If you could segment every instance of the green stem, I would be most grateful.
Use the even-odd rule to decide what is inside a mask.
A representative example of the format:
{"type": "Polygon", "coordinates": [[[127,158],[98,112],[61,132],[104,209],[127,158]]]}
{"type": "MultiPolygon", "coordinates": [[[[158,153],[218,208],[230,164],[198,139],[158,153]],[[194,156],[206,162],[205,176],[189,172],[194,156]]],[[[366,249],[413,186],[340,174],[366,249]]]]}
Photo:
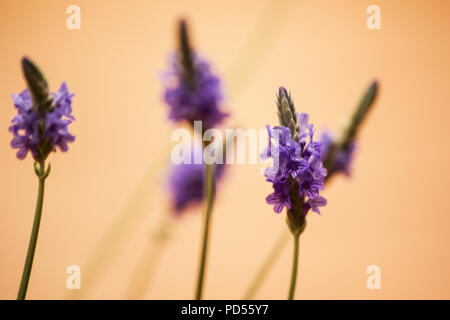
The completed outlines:
{"type": "Polygon", "coordinates": [[[297,278],[298,261],[299,255],[299,241],[300,235],[294,234],[294,246],[293,259],[292,272],[290,286],[288,298],[288,300],[293,300],[294,298],[296,284],[297,278]]]}
{"type": "Polygon", "coordinates": [[[289,232],[287,230],[283,230],[269,254],[266,258],[264,262],[250,285],[244,297],[244,300],[248,300],[252,299],[260,287],[264,279],[265,278],[275,262],[278,258],[280,254],[288,239],[289,232]]]}
{"type": "Polygon", "coordinates": [[[34,257],[36,248],[39,230],[42,213],[44,193],[45,181],[46,177],[45,170],[45,165],[44,161],[39,163],[40,172],[38,176],[39,180],[38,195],[36,204],[34,220],[27,254],[22,277],[18,294],[17,300],[25,300],[34,257]]]}
{"type": "Polygon", "coordinates": [[[214,188],[215,183],[214,168],[214,164],[205,164],[205,188],[204,192],[205,208],[205,218],[203,228],[203,239],[201,253],[200,263],[198,275],[197,287],[195,297],[196,300],[201,300],[202,296],[204,278],[205,274],[205,268],[207,256],[209,229],[211,217],[213,204],[214,188]]]}

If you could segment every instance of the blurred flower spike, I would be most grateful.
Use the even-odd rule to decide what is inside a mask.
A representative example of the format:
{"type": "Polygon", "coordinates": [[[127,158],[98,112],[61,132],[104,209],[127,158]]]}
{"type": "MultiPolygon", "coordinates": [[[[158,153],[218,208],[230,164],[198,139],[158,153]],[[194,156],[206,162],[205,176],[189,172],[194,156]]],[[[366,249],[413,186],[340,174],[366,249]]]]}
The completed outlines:
{"type": "Polygon", "coordinates": [[[211,128],[221,123],[228,115],[220,109],[223,98],[220,80],[217,76],[212,73],[209,63],[197,55],[191,46],[188,35],[187,24],[182,19],[179,23],[179,46],[178,51],[171,57],[171,70],[165,73],[166,88],[164,94],[164,101],[169,105],[169,119],[175,122],[187,121],[192,127],[194,121],[201,120],[205,129],[211,128]]]}
{"type": "Polygon", "coordinates": [[[353,160],[355,151],[357,147],[356,139],[362,123],[367,117],[375,101],[379,91],[379,85],[377,81],[373,81],[363,96],[359,104],[350,118],[350,120],[343,130],[342,129],[341,137],[336,138],[329,132],[323,132],[321,137],[322,149],[322,159],[324,159],[324,166],[328,171],[328,175],[327,179],[337,173],[343,173],[348,177],[351,173],[351,164],[353,160]]]}

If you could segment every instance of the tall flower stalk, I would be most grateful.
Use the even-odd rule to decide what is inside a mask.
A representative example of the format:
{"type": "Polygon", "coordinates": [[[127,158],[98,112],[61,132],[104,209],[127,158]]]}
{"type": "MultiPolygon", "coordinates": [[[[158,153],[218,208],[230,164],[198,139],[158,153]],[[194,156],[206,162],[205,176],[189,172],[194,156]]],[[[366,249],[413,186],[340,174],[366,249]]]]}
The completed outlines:
{"type": "Polygon", "coordinates": [[[46,160],[50,153],[58,148],[64,152],[68,150],[67,143],[75,141],[75,137],[68,132],[68,125],[75,119],[72,115],[71,102],[73,95],[68,92],[67,86],[64,82],[56,93],[49,93],[48,84],[43,74],[33,62],[27,58],[22,58],[22,68],[28,88],[17,95],[12,95],[13,101],[18,113],[12,120],[9,130],[13,135],[11,143],[12,148],[18,149],[17,156],[22,161],[30,151],[34,159],[34,171],[38,178],[38,192],[34,220],[22,277],[17,298],[19,300],[25,300],[36,249],[42,213],[45,187],[45,182],[50,173],[50,164],[46,167],[46,160]]]}
{"type": "MultiPolygon", "coordinates": [[[[220,106],[222,99],[222,93],[220,83],[220,79],[212,73],[209,64],[195,53],[191,45],[189,40],[186,22],[182,19],[179,24],[179,45],[178,52],[173,56],[172,63],[172,70],[167,75],[168,86],[165,91],[164,98],[170,109],[169,118],[176,122],[186,121],[194,128],[194,121],[202,121],[202,129],[201,136],[203,136],[204,131],[216,125],[221,123],[228,114],[221,111],[220,106]]],[[[215,178],[215,164],[204,164],[204,188],[203,192],[204,204],[204,214],[203,233],[199,266],[198,272],[197,285],[195,292],[195,299],[202,299],[207,258],[209,234],[214,198],[216,181],[215,178]]],[[[205,143],[202,147],[206,147],[205,143]]]]}
{"type": "MultiPolygon", "coordinates": [[[[344,128],[340,137],[336,138],[332,136],[329,132],[324,132],[321,137],[321,156],[323,160],[324,166],[327,170],[327,175],[325,178],[325,183],[329,182],[330,178],[340,173],[350,176],[351,169],[351,165],[354,155],[356,147],[356,139],[360,129],[361,125],[366,118],[374,103],[378,94],[379,86],[377,81],[373,81],[365,92],[355,110],[348,123],[344,128]]],[[[243,299],[252,299],[262,283],[287,243],[287,232],[283,231],[260,268],[253,279],[243,299]]]]}
{"type": "Polygon", "coordinates": [[[295,109],[293,99],[285,88],[280,87],[277,98],[277,104],[278,116],[280,125],[273,128],[267,127],[269,135],[269,145],[261,155],[263,159],[273,158],[273,166],[266,169],[264,173],[266,180],[272,183],[274,192],[266,198],[266,202],[273,205],[275,213],[281,213],[286,206],[287,212],[287,224],[293,236],[294,246],[291,279],[288,295],[289,301],[294,298],[297,276],[299,253],[299,239],[306,226],[306,216],[310,209],[320,214],[319,208],[326,205],[326,199],[319,194],[324,187],[324,182],[327,172],[322,163],[321,152],[322,143],[314,141],[314,126],[308,123],[310,117],[304,113],[298,114],[295,109]]]}

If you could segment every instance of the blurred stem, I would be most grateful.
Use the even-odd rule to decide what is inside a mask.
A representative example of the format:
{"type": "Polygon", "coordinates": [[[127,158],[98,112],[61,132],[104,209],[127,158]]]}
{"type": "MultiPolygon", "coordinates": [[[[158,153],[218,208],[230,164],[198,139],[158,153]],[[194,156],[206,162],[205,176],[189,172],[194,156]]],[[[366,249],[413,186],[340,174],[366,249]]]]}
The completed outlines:
{"type": "Polygon", "coordinates": [[[293,260],[291,278],[290,287],[288,296],[288,300],[293,300],[294,298],[295,291],[297,279],[298,264],[299,252],[299,242],[300,234],[294,234],[294,243],[293,260]]]}
{"type": "Polygon", "coordinates": [[[172,226],[167,221],[163,221],[155,232],[153,232],[147,242],[143,252],[132,274],[125,298],[128,299],[141,299],[144,295],[150,284],[156,271],[156,267],[163,252],[164,246],[167,242],[171,234],[170,229],[172,226]]]}
{"type": "Polygon", "coordinates": [[[205,164],[205,184],[204,195],[205,203],[205,214],[203,228],[203,238],[198,276],[197,287],[195,295],[195,300],[201,300],[203,291],[203,285],[204,281],[208,247],[209,227],[212,213],[213,201],[214,201],[215,179],[214,164],[205,164]]]}
{"type": "Polygon", "coordinates": [[[226,76],[230,88],[229,92],[235,97],[241,95],[251,81],[251,78],[257,76],[257,71],[264,63],[264,59],[274,47],[284,26],[290,20],[285,16],[292,12],[292,6],[296,2],[292,0],[277,1],[279,0],[269,0],[262,11],[261,15],[245,40],[236,57],[230,66],[226,76]]]}
{"type": "Polygon", "coordinates": [[[259,289],[264,279],[280,255],[289,238],[289,233],[287,230],[283,230],[283,231],[279,236],[275,244],[272,248],[269,254],[266,258],[250,285],[244,297],[245,300],[249,300],[253,298],[255,294],[259,289]]]}
{"type": "Polygon", "coordinates": [[[45,161],[41,161],[38,168],[35,167],[36,174],[38,175],[39,181],[37,201],[36,204],[34,220],[31,234],[25,263],[19,290],[17,300],[25,300],[29,281],[33,263],[37,242],[39,231],[43,205],[44,194],[45,184],[45,180],[49,174],[45,172],[45,161]]]}

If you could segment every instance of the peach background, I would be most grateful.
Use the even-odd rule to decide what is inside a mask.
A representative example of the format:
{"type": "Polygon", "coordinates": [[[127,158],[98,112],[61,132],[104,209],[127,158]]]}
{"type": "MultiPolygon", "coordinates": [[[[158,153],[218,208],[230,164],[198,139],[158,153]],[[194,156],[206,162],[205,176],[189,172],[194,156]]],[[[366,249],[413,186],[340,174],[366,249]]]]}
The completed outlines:
{"type": "MultiPolygon", "coordinates": [[[[227,95],[226,107],[234,116],[228,124],[253,129],[276,123],[274,102],[276,88],[282,84],[292,91],[298,109],[309,113],[317,128],[339,128],[345,115],[350,112],[371,79],[378,78],[381,84],[381,93],[376,106],[362,132],[352,179],[335,178],[324,193],[330,202],[321,216],[310,214],[307,229],[301,239],[298,298],[340,298],[375,299],[450,298],[450,211],[448,184],[450,178],[448,140],[450,131],[448,101],[450,78],[449,1],[356,0],[334,1],[95,1],[5,0],[0,2],[0,115],[3,128],[0,132],[1,159],[0,172],[0,298],[11,299],[16,297],[32,223],[37,186],[30,157],[19,162],[9,146],[11,136],[7,129],[14,112],[10,94],[21,91],[25,86],[19,63],[21,56],[27,54],[38,63],[47,75],[53,92],[65,80],[74,93],[73,108],[77,120],[71,128],[77,139],[67,154],[51,155],[52,173],[48,180],[40,235],[28,295],[32,299],[77,298],[65,286],[67,265],[81,265],[83,298],[125,298],[133,269],[149,240],[149,232],[158,222],[160,213],[167,215],[167,197],[164,191],[164,162],[170,147],[170,133],[175,127],[166,120],[167,110],[161,100],[162,86],[158,74],[166,68],[168,55],[175,46],[174,33],[176,18],[184,15],[190,19],[195,44],[223,77],[227,95]],[[141,180],[140,202],[132,207],[129,221],[119,223],[124,230],[111,240],[122,244],[117,256],[110,259],[94,278],[86,265],[88,257],[141,180]],[[366,29],[366,7],[375,3],[381,7],[382,30],[373,31],[366,29]],[[380,265],[382,290],[369,291],[366,287],[366,267],[373,264],[380,265]],[[66,8],[71,3],[81,7],[81,30],[66,30],[66,8]]],[[[219,193],[214,214],[205,298],[240,298],[257,268],[285,225],[284,216],[277,216],[263,200],[272,188],[259,174],[260,166],[241,165],[231,167],[219,193]]],[[[164,251],[151,286],[144,293],[144,298],[191,298],[194,290],[200,242],[201,209],[197,208],[178,221],[164,251]]],[[[291,264],[291,247],[289,243],[257,298],[285,299],[287,293],[291,264]]],[[[111,245],[107,244],[102,251],[106,256],[111,245]]]]}

